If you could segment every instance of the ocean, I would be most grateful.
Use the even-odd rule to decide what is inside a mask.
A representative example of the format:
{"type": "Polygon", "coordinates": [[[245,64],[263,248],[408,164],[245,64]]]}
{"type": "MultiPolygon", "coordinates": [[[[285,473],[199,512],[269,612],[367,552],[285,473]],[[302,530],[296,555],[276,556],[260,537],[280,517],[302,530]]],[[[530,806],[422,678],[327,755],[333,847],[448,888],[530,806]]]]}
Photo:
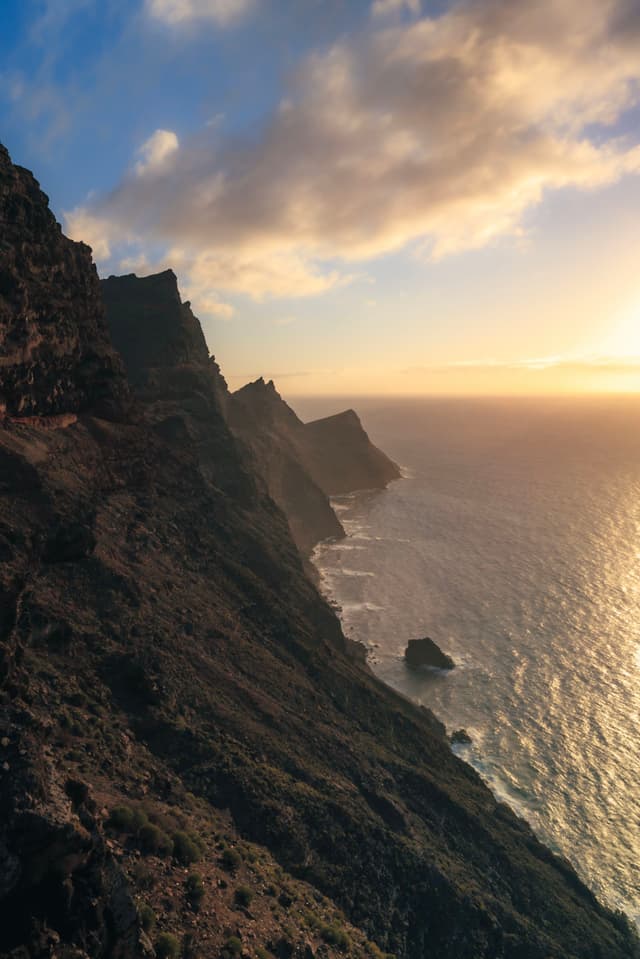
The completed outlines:
{"type": "Polygon", "coordinates": [[[571,862],[600,899],[640,922],[640,398],[546,399],[302,399],[290,401],[304,420],[352,406],[357,410],[372,440],[402,466],[403,478],[384,491],[362,491],[333,501],[348,539],[320,544],[314,555],[323,591],[339,611],[346,634],[366,645],[370,666],[383,681],[432,710],[451,732],[465,727],[473,743],[454,750],[477,769],[496,794],[529,821],[541,839],[571,862]],[[458,664],[452,672],[409,672],[402,658],[408,639],[430,635],[458,664]]]}

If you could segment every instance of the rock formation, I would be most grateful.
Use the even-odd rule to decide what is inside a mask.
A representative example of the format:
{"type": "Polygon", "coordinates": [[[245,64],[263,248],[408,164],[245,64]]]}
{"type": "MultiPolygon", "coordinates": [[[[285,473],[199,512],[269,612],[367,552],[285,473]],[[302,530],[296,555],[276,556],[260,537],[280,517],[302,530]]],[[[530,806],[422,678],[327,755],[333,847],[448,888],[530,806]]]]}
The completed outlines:
{"type": "Polygon", "coordinates": [[[311,422],[305,426],[306,465],[318,484],[331,496],[360,489],[382,489],[391,481],[400,477],[399,467],[371,443],[356,413],[352,409],[341,413],[311,422]]]}
{"type": "Polygon", "coordinates": [[[441,651],[437,644],[429,638],[425,638],[410,640],[405,651],[405,660],[408,666],[412,668],[426,667],[449,670],[454,668],[455,664],[451,657],[441,651]]]}
{"type": "Polygon", "coordinates": [[[308,470],[306,464],[306,451],[301,441],[305,428],[294,412],[279,396],[272,381],[266,383],[262,378],[231,394],[227,406],[227,415],[233,431],[252,450],[257,467],[265,478],[271,496],[287,516],[293,538],[303,555],[308,554],[317,543],[323,539],[344,537],[344,531],[332,508],[326,491],[320,487],[308,470]]]}
{"type": "Polygon", "coordinates": [[[233,429],[254,451],[258,466],[266,477],[270,493],[288,517],[294,538],[304,553],[321,539],[345,535],[329,503],[328,496],[364,489],[384,488],[390,481],[400,476],[398,467],[371,443],[356,414],[349,411],[307,424],[303,423],[277,392],[272,381],[267,383],[261,378],[232,394],[228,403],[228,418],[233,429]]]}
{"type": "Polygon", "coordinates": [[[12,164],[5,148],[0,148],[0,414],[22,417],[78,413],[88,409],[107,417],[122,416],[128,393],[120,361],[111,346],[106,329],[97,275],[88,246],[67,240],[48,208],[48,202],[31,173],[12,164]]]}
{"type": "MultiPolygon", "coordinates": [[[[433,717],[384,686],[356,661],[334,615],[305,575],[286,523],[217,408],[217,372],[189,354],[180,369],[147,376],[131,420],[111,421],[85,413],[61,429],[49,430],[36,417],[55,408],[49,390],[22,390],[34,419],[0,424],[0,952],[3,959],[130,959],[134,956],[273,956],[280,959],[379,957],[381,949],[406,959],[630,959],[638,956],[638,939],[624,921],[601,906],[568,865],[539,843],[528,826],[494,798],[473,770],[453,756],[443,728],[433,717]]],[[[0,266],[32,258],[47,239],[50,222],[42,195],[36,196],[28,228],[0,246],[0,266]]],[[[13,396],[23,376],[23,353],[0,371],[0,387],[13,396]]],[[[60,358],[57,325],[37,346],[43,366],[53,369],[60,358]]],[[[3,314],[6,341],[19,340],[25,319],[19,307],[3,314]]],[[[51,264],[52,301],[63,296],[51,264]]],[[[65,360],[68,384],[83,376],[65,360]]],[[[144,371],[163,369],[155,352],[144,371]]],[[[95,355],[110,355],[99,333],[95,355]]],[[[15,205],[22,203],[17,172],[15,205]]]]}

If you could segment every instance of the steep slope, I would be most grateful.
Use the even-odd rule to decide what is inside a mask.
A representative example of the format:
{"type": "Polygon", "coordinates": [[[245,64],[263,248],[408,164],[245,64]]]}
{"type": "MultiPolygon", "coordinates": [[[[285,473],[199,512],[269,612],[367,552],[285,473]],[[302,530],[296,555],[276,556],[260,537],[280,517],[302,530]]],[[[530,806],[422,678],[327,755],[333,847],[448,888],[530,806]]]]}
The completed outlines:
{"type": "Polygon", "coordinates": [[[120,277],[112,276],[101,282],[102,297],[106,308],[107,323],[115,346],[121,353],[133,390],[140,401],[145,421],[161,433],[167,442],[180,446],[186,443],[198,453],[197,464],[203,476],[238,501],[255,504],[260,499],[266,503],[266,491],[257,476],[252,476],[240,462],[244,457],[233,441],[225,420],[225,410],[228,394],[227,387],[214,358],[210,356],[199,322],[190,309],[190,304],[181,302],[175,273],[168,271],[140,279],[133,274],[120,277]]]}
{"type": "Polygon", "coordinates": [[[128,374],[137,394],[145,403],[148,414],[153,403],[166,418],[168,397],[180,400],[184,409],[187,395],[191,414],[196,413],[193,404],[195,393],[201,398],[200,432],[201,460],[208,433],[207,418],[224,415],[245,446],[245,456],[253,457],[254,465],[266,482],[270,495],[286,515],[294,541],[303,555],[307,555],[320,539],[345,535],[326,495],[311,478],[300,461],[297,449],[289,437],[289,423],[302,425],[280,398],[271,384],[260,391],[265,400],[256,410],[230,395],[217,366],[210,357],[200,325],[187,303],[181,303],[175,275],[170,271],[142,278],[134,276],[110,277],[101,284],[113,342],[124,358],[128,374]]]}
{"type": "Polygon", "coordinates": [[[232,393],[227,405],[227,416],[234,431],[253,449],[259,467],[266,478],[270,493],[288,516],[295,540],[305,553],[320,540],[343,532],[328,501],[330,495],[363,489],[382,488],[401,475],[398,467],[371,443],[356,414],[351,410],[307,424],[303,423],[277,392],[272,381],[267,383],[261,378],[232,393]]]}
{"type": "Polygon", "coordinates": [[[108,422],[87,411],[64,429],[6,420],[0,430],[0,566],[2,667],[0,676],[0,956],[124,957],[153,954],[145,925],[163,956],[171,955],[159,934],[173,934],[184,958],[210,955],[309,959],[344,952],[379,959],[379,947],[413,959],[631,959],[639,945],[624,921],[600,907],[567,864],[555,858],[506,807],[496,801],[473,771],[454,757],[435,718],[385,688],[359,664],[336,619],[305,576],[283,516],[248,467],[200,370],[187,364],[153,386],[134,421],[108,422]],[[188,868],[200,871],[204,905],[194,908],[188,868]],[[156,932],[141,905],[150,901],[159,918],[156,932]],[[203,421],[214,438],[204,446],[203,421]]]}
{"type": "Polygon", "coordinates": [[[352,409],[306,424],[304,434],[306,455],[305,460],[307,467],[319,485],[331,496],[359,489],[382,488],[401,475],[397,465],[371,443],[356,413],[352,409]]]}
{"type": "Polygon", "coordinates": [[[128,394],[120,362],[109,343],[97,276],[89,247],[66,239],[47,206],[47,199],[30,172],[13,165],[5,148],[0,145],[0,217],[1,235],[0,284],[0,415],[43,415],[74,414],[90,406],[105,415],[120,416],[128,394]]]}
{"type": "Polygon", "coordinates": [[[259,469],[264,476],[271,496],[287,516],[294,540],[303,554],[308,554],[319,541],[332,537],[338,538],[344,536],[344,531],[331,506],[327,494],[316,482],[307,469],[300,448],[300,438],[304,425],[278,394],[272,381],[267,383],[261,378],[231,395],[227,403],[227,416],[234,433],[242,439],[253,452],[259,469]]]}

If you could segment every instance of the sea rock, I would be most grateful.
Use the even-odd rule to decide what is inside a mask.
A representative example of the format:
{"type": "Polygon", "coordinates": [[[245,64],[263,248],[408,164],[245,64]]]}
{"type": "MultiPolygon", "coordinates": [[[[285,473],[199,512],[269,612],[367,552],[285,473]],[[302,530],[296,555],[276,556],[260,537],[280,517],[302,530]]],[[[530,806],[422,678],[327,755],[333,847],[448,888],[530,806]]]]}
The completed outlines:
{"type": "Polygon", "coordinates": [[[90,247],[66,238],[48,207],[48,201],[30,172],[12,164],[7,150],[0,144],[0,222],[2,229],[0,240],[0,414],[12,417],[41,417],[90,411],[108,419],[120,419],[127,409],[129,393],[120,360],[109,342],[97,274],[92,262],[90,247]]]}
{"type": "Polygon", "coordinates": [[[452,744],[463,745],[468,745],[472,744],[472,739],[466,730],[467,729],[462,728],[455,731],[451,734],[450,740],[452,744]]]}
{"type": "Polygon", "coordinates": [[[455,668],[455,663],[447,654],[443,653],[434,641],[427,637],[419,639],[410,640],[405,651],[405,660],[408,666],[412,668],[427,667],[449,670],[455,668]]]}

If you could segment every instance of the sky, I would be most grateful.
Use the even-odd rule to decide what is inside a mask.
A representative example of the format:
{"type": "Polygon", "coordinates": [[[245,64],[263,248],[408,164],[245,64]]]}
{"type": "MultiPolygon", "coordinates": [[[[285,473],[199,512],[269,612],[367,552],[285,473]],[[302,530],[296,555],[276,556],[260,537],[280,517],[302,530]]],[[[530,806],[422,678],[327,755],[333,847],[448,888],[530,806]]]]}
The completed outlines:
{"type": "Polygon", "coordinates": [[[3,0],[0,33],[0,137],[15,161],[34,170],[67,234],[90,244],[101,275],[174,269],[232,389],[263,374],[288,395],[640,392],[640,0],[245,0],[3,0]]]}

